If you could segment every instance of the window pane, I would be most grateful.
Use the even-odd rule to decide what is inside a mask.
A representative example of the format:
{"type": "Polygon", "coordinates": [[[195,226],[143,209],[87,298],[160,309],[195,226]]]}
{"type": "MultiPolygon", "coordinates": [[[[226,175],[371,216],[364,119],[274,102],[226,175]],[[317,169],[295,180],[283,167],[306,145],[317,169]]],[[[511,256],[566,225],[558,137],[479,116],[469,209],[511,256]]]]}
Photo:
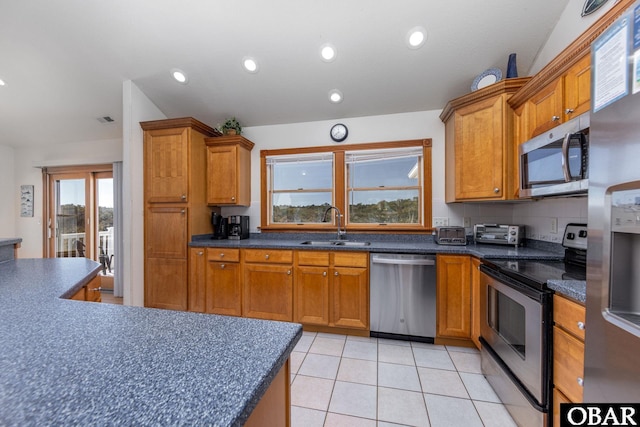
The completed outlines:
{"type": "Polygon", "coordinates": [[[332,199],[332,192],[284,192],[273,194],[272,207],[272,223],[317,223],[321,222],[324,211],[331,205],[332,199]]]}
{"type": "Polygon", "coordinates": [[[272,164],[273,182],[273,191],[299,189],[331,189],[333,185],[333,164],[331,160],[326,160],[322,161],[308,161],[281,163],[272,164]]]}
{"type": "Polygon", "coordinates": [[[350,191],[349,210],[349,223],[387,223],[420,224],[420,206],[419,189],[411,190],[383,190],[361,191],[350,191]]]}
{"type": "Polygon", "coordinates": [[[402,187],[415,186],[419,185],[417,169],[414,168],[419,161],[419,157],[415,157],[391,159],[383,159],[358,162],[349,164],[349,172],[350,186],[354,188],[373,187],[402,187]]]}

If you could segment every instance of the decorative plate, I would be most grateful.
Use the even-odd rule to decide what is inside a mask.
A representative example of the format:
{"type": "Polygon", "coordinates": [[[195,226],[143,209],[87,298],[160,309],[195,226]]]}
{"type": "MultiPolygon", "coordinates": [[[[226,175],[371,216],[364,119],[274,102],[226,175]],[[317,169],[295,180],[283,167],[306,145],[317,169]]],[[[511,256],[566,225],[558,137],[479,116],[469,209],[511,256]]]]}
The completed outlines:
{"type": "Polygon", "coordinates": [[[486,70],[477,76],[474,80],[471,86],[471,91],[475,91],[490,85],[499,81],[502,79],[502,71],[497,68],[491,68],[486,70]]]}

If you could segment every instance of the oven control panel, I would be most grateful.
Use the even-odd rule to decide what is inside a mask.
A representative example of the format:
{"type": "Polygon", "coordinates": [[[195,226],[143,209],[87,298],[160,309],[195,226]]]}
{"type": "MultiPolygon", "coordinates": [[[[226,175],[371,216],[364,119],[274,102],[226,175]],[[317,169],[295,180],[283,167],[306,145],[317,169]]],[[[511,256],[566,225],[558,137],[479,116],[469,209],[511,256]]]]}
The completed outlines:
{"type": "Polygon", "coordinates": [[[583,250],[587,249],[587,224],[581,224],[569,223],[566,227],[562,243],[564,247],[583,250]]]}

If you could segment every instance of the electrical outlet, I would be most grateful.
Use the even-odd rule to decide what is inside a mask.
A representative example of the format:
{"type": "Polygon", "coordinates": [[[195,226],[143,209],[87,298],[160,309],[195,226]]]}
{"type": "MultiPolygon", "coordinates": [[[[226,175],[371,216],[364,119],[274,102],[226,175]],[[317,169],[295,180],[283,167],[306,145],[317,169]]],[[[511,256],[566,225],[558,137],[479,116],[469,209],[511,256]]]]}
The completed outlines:
{"type": "Polygon", "coordinates": [[[550,231],[548,231],[552,234],[557,234],[558,232],[558,219],[556,218],[551,218],[550,223],[550,231]]]}
{"type": "Polygon", "coordinates": [[[471,226],[471,218],[469,217],[464,217],[463,220],[463,227],[468,228],[472,227],[471,226]]]}
{"type": "Polygon", "coordinates": [[[447,217],[433,217],[433,221],[432,219],[433,225],[434,227],[443,226],[448,226],[449,224],[449,218],[447,217]]]}

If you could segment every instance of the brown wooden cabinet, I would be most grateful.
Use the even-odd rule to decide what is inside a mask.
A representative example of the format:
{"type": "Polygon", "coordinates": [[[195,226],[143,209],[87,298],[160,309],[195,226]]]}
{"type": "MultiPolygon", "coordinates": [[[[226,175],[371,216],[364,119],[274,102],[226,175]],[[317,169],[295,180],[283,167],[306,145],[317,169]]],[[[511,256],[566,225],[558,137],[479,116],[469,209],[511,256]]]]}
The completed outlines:
{"type": "Polygon", "coordinates": [[[145,306],[150,307],[183,310],[188,309],[188,241],[193,234],[211,233],[210,216],[211,209],[206,205],[206,148],[204,138],[220,134],[212,128],[192,118],[183,118],[144,122],[140,122],[144,133],[144,154],[145,246],[145,306]]]}
{"type": "Polygon", "coordinates": [[[470,277],[471,257],[467,255],[447,255],[437,254],[437,335],[436,339],[469,341],[471,337],[471,281],[470,277]]]}
{"type": "Polygon", "coordinates": [[[239,249],[219,248],[192,248],[189,275],[189,311],[201,312],[225,315],[242,316],[242,288],[239,249]]]}
{"type": "Polygon", "coordinates": [[[74,294],[70,299],[78,301],[101,302],[101,276],[95,276],[85,285],[74,294]]]}
{"type": "Polygon", "coordinates": [[[446,202],[481,200],[509,200],[517,197],[516,148],[513,136],[513,112],[507,101],[511,95],[527,82],[527,77],[518,79],[508,79],[453,100],[447,104],[440,116],[445,125],[445,194],[446,202]]]}
{"type": "Polygon", "coordinates": [[[471,262],[470,278],[471,282],[471,339],[477,348],[481,349],[481,344],[479,340],[480,336],[481,313],[480,308],[480,270],[479,268],[482,263],[478,258],[472,257],[471,262]]]}
{"type": "Polygon", "coordinates": [[[295,273],[294,306],[294,321],[307,325],[314,325],[329,326],[330,301],[330,278],[329,263],[330,253],[325,251],[320,252],[312,251],[295,251],[295,265],[294,269],[295,273]]]}
{"type": "Polygon", "coordinates": [[[559,403],[583,403],[584,353],[585,307],[573,301],[556,294],[553,301],[554,305],[553,353],[554,411],[554,425],[559,425],[559,403]]]}
{"type": "Polygon", "coordinates": [[[249,206],[251,202],[251,153],[254,143],[243,137],[238,135],[205,139],[207,147],[207,204],[212,205],[226,205],[249,206]]]}
{"type": "Polygon", "coordinates": [[[242,316],[271,320],[293,321],[293,253],[289,250],[276,250],[246,249],[242,252],[244,257],[243,291],[242,316]]]}

